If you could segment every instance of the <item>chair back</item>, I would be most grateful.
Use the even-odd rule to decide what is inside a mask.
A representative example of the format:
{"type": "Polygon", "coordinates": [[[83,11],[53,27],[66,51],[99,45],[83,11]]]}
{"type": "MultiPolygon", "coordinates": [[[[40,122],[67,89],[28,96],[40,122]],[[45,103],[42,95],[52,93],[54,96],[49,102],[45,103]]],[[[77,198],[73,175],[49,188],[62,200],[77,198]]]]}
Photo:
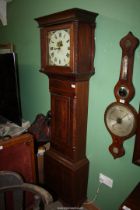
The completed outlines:
{"type": "Polygon", "coordinates": [[[36,210],[42,209],[46,210],[49,203],[53,201],[52,197],[49,192],[48,192],[44,189],[34,184],[24,183],[24,182],[21,176],[15,172],[7,171],[0,171],[0,210],[9,210],[9,201],[10,203],[10,210],[25,210],[23,209],[36,210]],[[27,205],[27,203],[25,200],[26,196],[25,195],[25,193],[29,193],[31,194],[26,194],[27,195],[33,194],[31,203],[27,205]],[[11,204],[12,201],[12,206],[11,204]],[[8,192],[8,196],[7,194],[8,192]]]}

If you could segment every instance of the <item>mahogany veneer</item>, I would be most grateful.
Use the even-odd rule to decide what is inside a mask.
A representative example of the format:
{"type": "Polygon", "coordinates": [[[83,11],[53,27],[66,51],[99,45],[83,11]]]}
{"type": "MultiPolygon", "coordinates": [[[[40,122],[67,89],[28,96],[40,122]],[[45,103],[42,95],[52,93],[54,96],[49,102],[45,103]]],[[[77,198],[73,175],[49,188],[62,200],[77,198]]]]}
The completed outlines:
{"type": "MultiPolygon", "coordinates": [[[[60,200],[61,200],[69,206],[80,206],[86,198],[87,185],[88,179],[88,172],[89,162],[86,156],[86,136],[87,124],[88,102],[89,80],[94,72],[94,56],[95,48],[94,37],[96,13],[91,12],[76,8],[41,17],[36,19],[40,27],[41,47],[41,72],[49,76],[49,86],[51,97],[51,112],[52,116],[51,127],[51,145],[50,150],[45,153],[45,175],[46,185],[57,194],[60,200]],[[49,31],[57,31],[62,30],[70,30],[70,63],[68,67],[66,66],[49,65],[49,39],[48,37],[49,31]]],[[[59,48],[55,49],[59,51],[59,48]]]]}
{"type": "Polygon", "coordinates": [[[137,126],[136,133],[135,142],[133,156],[132,162],[137,165],[140,166],[140,107],[139,105],[139,110],[137,122],[137,126]]]}
{"type": "Polygon", "coordinates": [[[131,210],[139,210],[140,208],[140,183],[138,183],[131,193],[129,195],[121,205],[119,209],[120,210],[130,209],[131,210]]]}
{"type": "Polygon", "coordinates": [[[33,137],[29,134],[22,134],[24,135],[20,135],[7,140],[0,140],[0,170],[5,170],[14,171],[20,174],[26,182],[31,183],[35,183],[36,178],[35,171],[35,163],[34,148],[34,144],[33,137]]]}

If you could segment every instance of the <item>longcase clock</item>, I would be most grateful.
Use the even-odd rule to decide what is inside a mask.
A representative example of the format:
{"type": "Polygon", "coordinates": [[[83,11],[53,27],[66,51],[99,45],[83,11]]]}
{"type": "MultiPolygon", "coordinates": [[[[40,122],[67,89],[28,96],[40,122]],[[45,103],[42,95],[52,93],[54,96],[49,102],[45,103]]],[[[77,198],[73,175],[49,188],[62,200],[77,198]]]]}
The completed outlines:
{"type": "Polygon", "coordinates": [[[51,112],[52,116],[51,127],[51,146],[49,151],[45,155],[45,171],[46,185],[54,192],[55,192],[60,199],[69,206],[80,206],[86,199],[88,176],[88,172],[89,162],[85,155],[86,147],[86,136],[87,122],[88,102],[89,80],[94,73],[94,56],[95,48],[94,43],[95,21],[97,14],[95,13],[76,8],[68,10],[42,17],[36,19],[40,27],[41,45],[41,72],[49,76],[49,86],[51,97],[51,112]]]}

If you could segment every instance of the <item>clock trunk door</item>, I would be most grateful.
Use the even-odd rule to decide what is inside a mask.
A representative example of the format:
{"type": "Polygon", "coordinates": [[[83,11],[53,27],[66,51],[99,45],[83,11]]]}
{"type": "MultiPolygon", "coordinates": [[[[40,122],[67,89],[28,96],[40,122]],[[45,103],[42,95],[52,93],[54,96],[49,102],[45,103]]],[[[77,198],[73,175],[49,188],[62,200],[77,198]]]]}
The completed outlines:
{"type": "Polygon", "coordinates": [[[70,98],[65,96],[52,94],[51,97],[52,109],[51,107],[52,113],[52,121],[51,134],[52,132],[51,138],[51,142],[54,149],[58,151],[64,155],[68,156],[70,155],[71,145],[70,138],[71,140],[70,125],[70,98]]]}
{"type": "Polygon", "coordinates": [[[86,137],[87,121],[88,96],[89,83],[87,81],[81,82],[77,82],[65,81],[54,79],[50,79],[51,104],[52,121],[51,122],[51,145],[54,150],[60,153],[64,157],[71,161],[78,161],[85,158],[86,140],[85,142],[86,137]]]}

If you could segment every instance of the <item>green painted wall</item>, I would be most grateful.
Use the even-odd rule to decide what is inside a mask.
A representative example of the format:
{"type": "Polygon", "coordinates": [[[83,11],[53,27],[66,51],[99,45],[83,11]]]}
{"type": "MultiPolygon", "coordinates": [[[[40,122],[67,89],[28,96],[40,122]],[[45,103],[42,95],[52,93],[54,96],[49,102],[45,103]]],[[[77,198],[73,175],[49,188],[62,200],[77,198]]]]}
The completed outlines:
{"type": "MultiPolygon", "coordinates": [[[[121,203],[140,180],[140,168],[132,164],[132,160],[134,144],[134,137],[124,143],[126,155],[119,159],[114,160],[108,151],[108,147],[111,143],[111,138],[106,129],[104,123],[104,112],[109,103],[115,101],[113,93],[113,89],[119,77],[121,54],[121,49],[119,46],[119,40],[130,31],[132,31],[134,35],[140,38],[140,29],[139,25],[140,15],[139,11],[140,7],[140,0],[85,0],[73,0],[69,1],[61,0],[39,0],[30,0],[28,1],[14,0],[8,4],[8,26],[0,26],[0,42],[13,42],[16,46],[16,50],[18,54],[18,59],[20,74],[20,82],[22,106],[23,114],[24,118],[32,121],[37,113],[46,113],[50,106],[50,100],[48,88],[48,78],[39,72],[40,64],[40,43],[39,30],[34,18],[70,8],[77,7],[100,13],[97,18],[96,39],[95,67],[96,72],[90,81],[89,104],[87,135],[87,155],[90,162],[90,168],[88,188],[88,198],[92,199],[96,192],[98,185],[99,173],[101,172],[108,176],[114,180],[113,188],[112,189],[102,185],[95,204],[103,210],[117,210],[121,203]]],[[[135,58],[133,82],[137,93],[131,103],[138,110],[140,95],[139,85],[140,71],[140,47],[138,47],[136,51],[135,58]]]]}

